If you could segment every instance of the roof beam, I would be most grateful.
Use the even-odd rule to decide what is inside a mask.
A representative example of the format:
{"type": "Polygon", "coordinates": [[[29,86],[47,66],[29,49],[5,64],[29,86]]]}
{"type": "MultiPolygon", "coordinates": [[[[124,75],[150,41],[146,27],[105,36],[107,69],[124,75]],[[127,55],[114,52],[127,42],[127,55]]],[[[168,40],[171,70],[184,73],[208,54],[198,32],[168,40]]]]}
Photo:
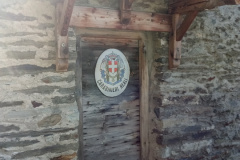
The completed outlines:
{"type": "Polygon", "coordinates": [[[206,9],[212,9],[219,6],[230,5],[236,5],[240,4],[240,0],[170,0],[169,3],[169,13],[176,14],[186,14],[187,12],[198,11],[202,11],[206,9]]]}
{"type": "Polygon", "coordinates": [[[119,10],[115,10],[96,8],[87,7],[75,6],[73,10],[73,12],[70,23],[70,26],[74,27],[85,28],[92,28],[113,29],[135,30],[142,31],[153,31],[170,32],[172,31],[171,22],[171,15],[166,14],[162,14],[143,12],[139,12],[131,11],[130,17],[131,21],[130,20],[128,24],[122,24],[119,14],[119,10]]]}

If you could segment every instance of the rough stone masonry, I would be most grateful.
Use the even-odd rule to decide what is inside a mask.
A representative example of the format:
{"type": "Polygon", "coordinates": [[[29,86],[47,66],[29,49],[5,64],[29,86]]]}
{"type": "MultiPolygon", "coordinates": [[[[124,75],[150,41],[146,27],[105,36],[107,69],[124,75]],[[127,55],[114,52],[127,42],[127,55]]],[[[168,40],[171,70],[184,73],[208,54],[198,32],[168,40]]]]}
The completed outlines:
{"type": "MultiPolygon", "coordinates": [[[[183,48],[181,64],[178,70],[168,70],[168,33],[151,32],[153,44],[152,62],[150,78],[151,85],[150,104],[150,155],[149,160],[239,160],[240,154],[240,136],[239,132],[240,112],[240,25],[240,6],[228,6],[200,13],[183,39],[183,48]]],[[[74,95],[75,90],[74,73],[76,55],[74,30],[69,28],[70,46],[70,66],[68,72],[56,73],[55,68],[56,43],[54,34],[55,26],[55,5],[58,0],[9,0],[0,2],[0,129],[0,160],[20,159],[29,160],[40,160],[77,159],[78,141],[78,110],[74,95]]],[[[154,12],[167,13],[167,0],[136,0],[133,5],[133,10],[154,12]]],[[[99,7],[118,8],[117,0],[77,0],[76,5],[99,7]]]]}
{"type": "Polygon", "coordinates": [[[183,39],[182,50],[182,58],[180,67],[176,70],[168,70],[167,66],[168,56],[167,58],[168,46],[168,35],[164,33],[154,34],[155,43],[154,68],[152,72],[152,86],[151,113],[152,114],[150,135],[151,139],[151,151],[153,156],[149,159],[186,160],[240,160],[240,59],[240,17],[239,19],[240,10],[240,6],[229,6],[227,7],[222,7],[200,13],[183,39]]]}
{"type": "Polygon", "coordinates": [[[11,0],[7,1],[1,1],[0,6],[0,102],[0,160],[19,159],[29,160],[38,159],[51,160],[70,157],[75,158],[78,147],[78,133],[77,129],[78,123],[78,111],[74,96],[75,81],[74,80],[74,69],[76,54],[74,34],[72,30],[69,31],[70,39],[70,50],[71,58],[69,71],[62,73],[55,73],[56,42],[54,33],[55,27],[55,3],[58,1],[44,0],[11,0]]]}

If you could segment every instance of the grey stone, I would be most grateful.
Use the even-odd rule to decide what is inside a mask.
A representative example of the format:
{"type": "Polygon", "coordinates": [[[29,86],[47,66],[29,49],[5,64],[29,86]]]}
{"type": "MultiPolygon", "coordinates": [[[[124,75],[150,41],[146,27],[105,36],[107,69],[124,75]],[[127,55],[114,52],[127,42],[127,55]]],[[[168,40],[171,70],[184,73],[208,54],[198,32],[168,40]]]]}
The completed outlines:
{"type": "Polygon", "coordinates": [[[5,12],[0,10],[0,19],[6,20],[17,21],[32,21],[37,20],[36,17],[24,16],[24,15],[20,13],[18,14],[14,14],[9,12],[5,12]]]}
{"type": "Polygon", "coordinates": [[[157,118],[161,117],[160,116],[160,108],[156,107],[154,108],[154,112],[157,118]]]}
{"type": "Polygon", "coordinates": [[[10,107],[22,105],[24,102],[22,101],[13,101],[9,102],[0,102],[0,108],[6,107],[10,107]]]}
{"type": "MultiPolygon", "coordinates": [[[[43,78],[42,81],[45,83],[53,83],[67,81],[69,83],[73,81],[74,79],[74,75],[70,75],[67,77],[55,76],[51,76],[43,78]]],[[[63,88],[59,89],[59,91],[60,93],[64,91],[61,91],[64,89],[63,88]]],[[[73,88],[68,88],[73,90],[75,89],[73,88]]],[[[67,93],[69,93],[68,91],[67,93]]]]}
{"type": "Polygon", "coordinates": [[[8,126],[0,125],[0,133],[5,132],[12,131],[13,130],[18,131],[21,129],[17,126],[13,125],[8,126]]]}
{"type": "Polygon", "coordinates": [[[42,42],[40,41],[26,40],[21,40],[19,41],[14,42],[8,44],[10,45],[19,46],[35,46],[37,48],[41,48],[45,46],[51,46],[55,47],[55,41],[42,42]]]}
{"type": "Polygon", "coordinates": [[[31,35],[35,35],[43,37],[43,36],[47,36],[47,34],[40,33],[36,33],[32,32],[34,33],[28,32],[18,32],[16,33],[4,33],[6,34],[2,33],[0,35],[1,37],[6,36],[4,37],[18,36],[24,36],[31,35]]]}
{"type": "Polygon", "coordinates": [[[37,112],[34,110],[21,110],[19,111],[12,111],[8,113],[4,116],[6,119],[13,119],[17,118],[20,119],[24,119],[28,117],[28,118],[31,117],[37,116],[37,112]]]}
{"type": "Polygon", "coordinates": [[[33,88],[21,90],[19,90],[17,91],[23,93],[28,94],[38,93],[43,94],[49,94],[55,92],[53,91],[59,87],[55,86],[50,86],[44,85],[46,86],[40,86],[33,88]]]}
{"type": "Polygon", "coordinates": [[[46,72],[55,72],[55,65],[51,65],[50,67],[41,67],[36,65],[24,64],[25,65],[20,65],[3,68],[0,68],[0,76],[5,76],[9,75],[16,76],[20,76],[26,74],[36,74],[46,72]]]}
{"type": "Polygon", "coordinates": [[[58,91],[59,93],[64,94],[73,94],[75,90],[75,87],[70,87],[72,88],[60,88],[58,91]]]}
{"type": "Polygon", "coordinates": [[[47,153],[60,153],[65,152],[71,150],[72,150],[76,151],[78,147],[78,144],[76,143],[71,143],[73,144],[62,145],[58,145],[50,146],[39,149],[35,149],[26,151],[19,153],[16,154],[11,157],[14,159],[22,159],[30,157],[34,157],[43,155],[47,153]]]}
{"type": "Polygon", "coordinates": [[[205,89],[198,87],[193,91],[197,94],[200,94],[198,93],[203,94],[207,94],[207,91],[205,89]]]}
{"type": "MultiPolygon", "coordinates": [[[[41,23],[43,24],[39,24],[39,25],[35,27],[36,26],[32,26],[32,28],[36,28],[42,30],[46,30],[48,28],[53,28],[54,30],[55,26],[53,23],[41,23]]],[[[50,45],[53,46],[55,46],[53,45],[57,42],[52,41],[50,45]]]]}
{"type": "Polygon", "coordinates": [[[53,98],[52,97],[52,102],[55,104],[72,103],[76,102],[75,101],[75,99],[74,95],[71,95],[67,96],[63,96],[59,97],[61,96],[57,96],[53,98]]]}
{"type": "Polygon", "coordinates": [[[9,51],[7,52],[6,53],[7,57],[11,59],[34,59],[36,54],[36,52],[34,51],[28,51],[24,52],[16,51],[9,51]]]}
{"type": "Polygon", "coordinates": [[[78,128],[56,128],[54,129],[47,129],[36,131],[31,130],[29,131],[17,132],[7,133],[1,134],[0,132],[0,137],[13,138],[28,137],[28,136],[32,137],[45,136],[53,135],[57,133],[64,133],[70,131],[76,130],[78,128]]]}
{"type": "Polygon", "coordinates": [[[62,118],[61,115],[54,114],[56,115],[53,115],[46,117],[40,121],[38,122],[38,126],[41,127],[47,127],[54,126],[61,121],[62,118]]]}
{"type": "Polygon", "coordinates": [[[76,133],[73,134],[63,135],[60,136],[60,141],[63,141],[73,139],[78,139],[78,134],[76,133]]]}
{"type": "Polygon", "coordinates": [[[5,142],[1,142],[0,149],[4,148],[15,147],[22,147],[29,146],[33,144],[35,144],[39,142],[38,140],[27,140],[25,141],[15,141],[5,142]]]}

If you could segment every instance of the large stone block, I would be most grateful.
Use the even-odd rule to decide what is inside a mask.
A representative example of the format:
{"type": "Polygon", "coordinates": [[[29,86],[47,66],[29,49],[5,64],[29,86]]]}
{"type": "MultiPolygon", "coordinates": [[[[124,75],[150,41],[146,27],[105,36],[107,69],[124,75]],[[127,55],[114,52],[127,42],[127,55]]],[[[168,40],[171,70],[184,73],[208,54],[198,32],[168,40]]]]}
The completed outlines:
{"type": "Polygon", "coordinates": [[[55,115],[51,115],[44,118],[40,121],[38,123],[38,127],[49,127],[54,126],[61,121],[62,118],[61,115],[53,114],[55,115]]]}

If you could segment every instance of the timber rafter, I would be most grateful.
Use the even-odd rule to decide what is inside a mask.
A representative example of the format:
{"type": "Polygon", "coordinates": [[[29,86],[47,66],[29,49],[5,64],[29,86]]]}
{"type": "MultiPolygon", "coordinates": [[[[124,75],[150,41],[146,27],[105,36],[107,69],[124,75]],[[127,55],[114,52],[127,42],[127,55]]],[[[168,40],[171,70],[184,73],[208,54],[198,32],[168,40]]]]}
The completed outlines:
{"type": "Polygon", "coordinates": [[[219,6],[228,5],[240,5],[240,0],[169,0],[169,14],[149,13],[132,11],[131,8],[135,0],[119,0],[119,10],[115,10],[78,6],[74,6],[75,0],[64,0],[62,4],[62,0],[56,7],[56,36],[58,44],[57,50],[57,54],[56,71],[67,71],[68,65],[68,59],[69,55],[68,50],[68,36],[67,34],[69,26],[81,28],[115,29],[125,30],[146,31],[171,32],[169,43],[169,69],[177,68],[180,64],[181,54],[181,41],[183,37],[199,12],[207,9],[211,9],[219,6]],[[185,17],[184,19],[181,17],[185,17]]]}

